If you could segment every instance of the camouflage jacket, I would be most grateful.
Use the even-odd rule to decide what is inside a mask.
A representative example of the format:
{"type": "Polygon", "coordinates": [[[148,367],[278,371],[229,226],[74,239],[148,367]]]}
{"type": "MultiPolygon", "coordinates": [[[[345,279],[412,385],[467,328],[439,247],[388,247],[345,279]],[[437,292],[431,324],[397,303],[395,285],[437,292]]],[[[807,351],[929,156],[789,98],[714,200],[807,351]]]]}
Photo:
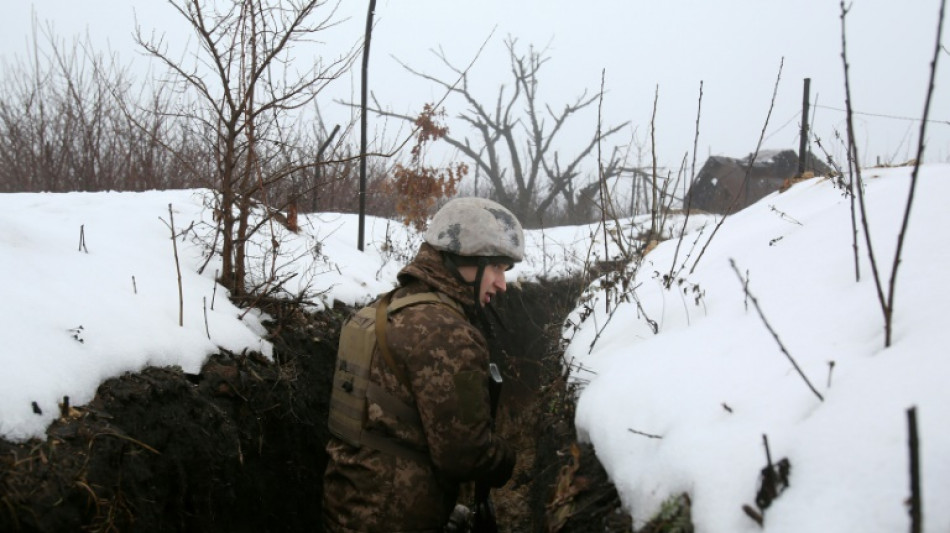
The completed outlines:
{"type": "MultiPolygon", "coordinates": [[[[422,427],[404,424],[370,400],[366,429],[388,436],[411,449],[424,452],[429,459],[423,462],[380,452],[367,447],[355,448],[332,436],[327,446],[328,462],[324,480],[324,523],[326,531],[350,532],[441,531],[456,503],[460,483],[488,477],[499,470],[511,452],[506,444],[494,434],[491,427],[488,384],[489,349],[484,334],[472,322],[444,304],[427,302],[402,309],[390,315],[387,327],[387,342],[397,365],[402,365],[413,389],[408,391],[377,350],[370,368],[370,380],[418,412],[422,427]]],[[[440,291],[470,309],[474,304],[474,292],[444,267],[440,253],[424,243],[414,260],[400,272],[397,297],[423,292],[440,291]]]]}

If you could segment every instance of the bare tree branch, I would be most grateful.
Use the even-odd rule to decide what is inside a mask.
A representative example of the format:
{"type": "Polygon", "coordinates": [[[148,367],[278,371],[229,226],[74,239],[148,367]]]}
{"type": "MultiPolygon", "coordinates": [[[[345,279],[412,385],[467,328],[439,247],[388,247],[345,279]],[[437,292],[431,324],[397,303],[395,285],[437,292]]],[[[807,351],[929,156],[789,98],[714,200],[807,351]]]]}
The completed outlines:
{"type": "Polygon", "coordinates": [[[908,192],[908,196],[893,262],[889,284],[886,313],[887,313],[885,346],[890,346],[891,340],[896,280],[905,238],[909,223],[909,219],[918,180],[919,171],[923,158],[926,137],[925,133],[934,91],[937,63],[940,53],[941,47],[943,24],[946,0],[941,0],[938,18],[938,24],[935,42],[935,47],[931,67],[927,96],[920,128],[917,154],[911,177],[911,184],[908,192]]]}
{"type": "MultiPolygon", "coordinates": [[[[590,141],[575,151],[565,166],[558,164],[559,155],[555,147],[569,120],[599,100],[601,93],[589,96],[586,92],[558,112],[548,105],[541,105],[538,98],[539,70],[550,59],[532,48],[526,53],[519,52],[516,39],[508,38],[505,43],[509,56],[513,87],[500,85],[493,109],[489,110],[469,89],[467,70],[457,69],[441,50],[434,52],[444,66],[459,77],[454,84],[400,62],[409,73],[445,89],[448,94],[459,95],[468,107],[457,117],[475,133],[475,138],[449,134],[442,140],[471,160],[478,173],[487,177],[492,186],[492,194],[502,203],[512,209],[521,220],[530,225],[538,222],[541,213],[553,206],[564,192],[571,189],[583,161],[588,158],[599,142],[627,126],[627,122],[592,134],[590,141]]],[[[409,121],[415,117],[377,107],[371,110],[379,115],[409,121]]],[[[605,168],[620,168],[613,162],[608,162],[605,168]]]]}
{"type": "MultiPolygon", "coordinates": [[[[768,112],[761,131],[756,147],[755,151],[751,154],[743,183],[743,188],[747,188],[751,175],[751,171],[762,145],[774,106],[776,98],[782,70],[784,65],[784,56],[780,62],[779,69],[773,89],[773,92],[768,112]]],[[[720,228],[735,206],[742,195],[738,193],[730,206],[716,225],[712,232],[700,251],[690,270],[690,274],[694,271],[711,241],[715,236],[720,228]]]]}

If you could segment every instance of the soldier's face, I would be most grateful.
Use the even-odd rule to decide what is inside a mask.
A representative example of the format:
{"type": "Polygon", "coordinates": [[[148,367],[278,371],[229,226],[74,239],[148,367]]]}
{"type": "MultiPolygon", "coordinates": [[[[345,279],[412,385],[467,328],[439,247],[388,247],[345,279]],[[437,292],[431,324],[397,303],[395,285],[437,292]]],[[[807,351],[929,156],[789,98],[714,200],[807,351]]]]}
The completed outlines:
{"type": "MultiPolygon", "coordinates": [[[[506,282],[505,273],[509,266],[504,264],[491,264],[486,266],[483,273],[479,292],[482,305],[488,305],[496,295],[506,291],[506,282]]],[[[463,278],[469,282],[473,282],[477,274],[477,266],[461,266],[458,269],[463,278]]]]}

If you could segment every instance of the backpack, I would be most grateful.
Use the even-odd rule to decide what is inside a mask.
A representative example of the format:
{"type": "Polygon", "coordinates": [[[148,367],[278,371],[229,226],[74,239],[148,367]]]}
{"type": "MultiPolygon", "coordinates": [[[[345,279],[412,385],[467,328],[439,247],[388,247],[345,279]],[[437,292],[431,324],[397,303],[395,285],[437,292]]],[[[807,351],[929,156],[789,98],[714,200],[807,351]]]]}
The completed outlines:
{"type": "Polygon", "coordinates": [[[421,429],[421,421],[415,407],[406,404],[370,381],[369,377],[372,361],[378,347],[387,364],[404,386],[411,390],[410,383],[401,366],[397,365],[386,343],[385,330],[388,316],[406,307],[423,303],[438,303],[449,307],[464,317],[464,313],[458,303],[443,294],[434,292],[420,293],[393,299],[394,290],[384,295],[375,307],[371,305],[361,309],[343,325],[341,332],[331,394],[328,425],[331,434],[352,446],[367,447],[398,456],[424,462],[428,461],[428,455],[422,451],[408,448],[404,443],[365,429],[368,401],[378,404],[386,412],[394,416],[402,423],[421,429]]]}

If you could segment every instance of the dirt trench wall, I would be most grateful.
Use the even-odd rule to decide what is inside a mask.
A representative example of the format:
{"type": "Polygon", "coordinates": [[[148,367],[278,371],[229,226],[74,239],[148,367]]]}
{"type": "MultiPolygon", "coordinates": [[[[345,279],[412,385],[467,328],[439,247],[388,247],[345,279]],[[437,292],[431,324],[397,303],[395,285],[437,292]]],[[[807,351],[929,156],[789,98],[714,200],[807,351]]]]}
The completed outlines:
{"type": "Polygon", "coordinates": [[[285,329],[276,343],[276,363],[241,354],[220,354],[211,358],[199,375],[188,375],[176,368],[152,368],[103,382],[90,405],[74,408],[48,430],[47,439],[18,444],[0,440],[0,531],[125,531],[148,532],[183,531],[308,531],[318,521],[327,434],[326,423],[329,383],[341,313],[331,312],[298,323],[299,329],[285,329]]]}
{"type": "MultiPolygon", "coordinates": [[[[46,439],[17,444],[0,440],[0,531],[124,531],[147,532],[186,531],[220,532],[319,531],[329,391],[340,325],[350,310],[340,309],[312,316],[288,312],[275,339],[275,363],[245,354],[220,354],[211,358],[199,375],[188,375],[176,368],[151,368],[104,382],[90,405],[70,408],[49,430],[46,439]]],[[[506,383],[502,401],[508,406],[508,416],[519,413],[536,421],[525,431],[533,432],[538,422],[550,432],[555,425],[537,418],[537,399],[559,374],[556,351],[560,324],[580,290],[580,280],[525,285],[498,299],[499,314],[507,330],[498,330],[510,356],[505,362],[506,383]]],[[[512,531],[540,531],[550,488],[532,483],[535,471],[545,475],[546,485],[552,484],[559,465],[541,467],[529,449],[521,479],[511,484],[512,504],[505,511],[515,522],[512,531]]],[[[562,438],[572,439],[572,426],[561,424],[562,438]]],[[[535,446],[529,437],[524,447],[535,446]]]]}

